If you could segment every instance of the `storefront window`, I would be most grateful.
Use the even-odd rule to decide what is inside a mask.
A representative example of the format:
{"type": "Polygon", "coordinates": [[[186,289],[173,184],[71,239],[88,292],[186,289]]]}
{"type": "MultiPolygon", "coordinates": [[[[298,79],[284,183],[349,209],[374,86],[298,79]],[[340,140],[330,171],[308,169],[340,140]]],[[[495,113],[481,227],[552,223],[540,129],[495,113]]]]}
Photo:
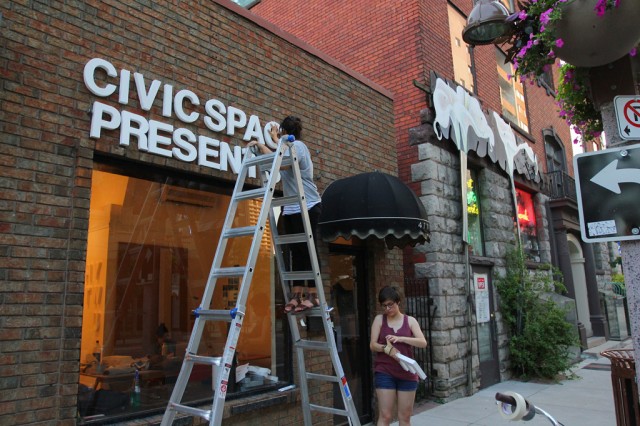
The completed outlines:
{"type": "MultiPolygon", "coordinates": [[[[105,166],[93,171],[91,193],[82,332],[79,413],[86,420],[146,412],[165,407],[180,369],[195,318],[191,312],[199,306],[230,200],[230,190],[188,180],[127,175],[120,169],[105,166]],[[140,394],[133,392],[136,380],[140,394]]],[[[262,242],[248,299],[246,316],[236,352],[238,369],[232,370],[230,396],[272,388],[290,379],[286,359],[291,351],[283,345],[286,323],[274,307],[275,299],[282,300],[281,286],[275,279],[271,240],[268,229],[262,242]]],[[[206,401],[212,398],[212,367],[195,365],[182,402],[206,401]]],[[[218,357],[223,353],[229,323],[207,322],[197,354],[218,357]]],[[[237,278],[217,282],[211,305],[205,309],[229,309],[235,306],[240,283],[237,278]]],[[[227,245],[224,266],[245,265],[252,238],[234,238],[227,245]]],[[[261,207],[260,201],[252,200],[239,204],[234,226],[245,226],[255,222],[261,207]]]]}
{"type": "Polygon", "coordinates": [[[519,189],[516,189],[517,197],[517,211],[520,230],[522,247],[527,259],[539,262],[540,260],[540,254],[536,220],[533,196],[529,193],[519,189]]]}
{"type": "Polygon", "coordinates": [[[467,170],[467,205],[468,227],[468,237],[470,252],[471,255],[484,256],[484,247],[481,224],[480,209],[480,205],[478,193],[477,172],[476,170],[467,170]]]}

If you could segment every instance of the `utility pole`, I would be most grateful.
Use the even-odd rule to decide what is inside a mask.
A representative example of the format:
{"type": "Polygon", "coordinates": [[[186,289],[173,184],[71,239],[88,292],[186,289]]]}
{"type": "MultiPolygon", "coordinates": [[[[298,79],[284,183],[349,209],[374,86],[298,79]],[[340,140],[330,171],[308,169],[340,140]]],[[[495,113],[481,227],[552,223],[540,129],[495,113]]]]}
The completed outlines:
{"type": "MultiPolygon", "coordinates": [[[[639,96],[640,74],[640,58],[627,56],[613,63],[593,69],[591,75],[592,90],[595,101],[599,103],[608,147],[620,147],[638,144],[640,140],[625,140],[620,137],[614,104],[614,96],[632,95],[639,96]]],[[[631,331],[636,369],[636,382],[640,384],[640,240],[628,240],[620,242],[626,294],[631,326],[631,331]]]]}

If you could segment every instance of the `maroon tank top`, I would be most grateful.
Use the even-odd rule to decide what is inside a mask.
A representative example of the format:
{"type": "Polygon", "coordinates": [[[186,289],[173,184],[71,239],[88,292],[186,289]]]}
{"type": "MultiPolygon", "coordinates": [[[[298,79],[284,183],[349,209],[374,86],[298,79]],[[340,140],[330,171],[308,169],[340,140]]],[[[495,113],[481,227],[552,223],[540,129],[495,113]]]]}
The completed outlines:
{"type": "MultiPolygon", "coordinates": [[[[377,352],[374,362],[374,371],[388,374],[398,379],[404,380],[415,381],[419,380],[418,375],[404,370],[397,361],[383,352],[377,352]]],[[[386,315],[383,315],[381,328],[377,343],[386,345],[386,335],[393,335],[405,337],[414,337],[409,325],[408,316],[403,314],[403,321],[401,327],[396,331],[388,325],[386,315]]],[[[413,347],[408,344],[399,342],[392,345],[402,354],[413,359],[413,347]]]]}

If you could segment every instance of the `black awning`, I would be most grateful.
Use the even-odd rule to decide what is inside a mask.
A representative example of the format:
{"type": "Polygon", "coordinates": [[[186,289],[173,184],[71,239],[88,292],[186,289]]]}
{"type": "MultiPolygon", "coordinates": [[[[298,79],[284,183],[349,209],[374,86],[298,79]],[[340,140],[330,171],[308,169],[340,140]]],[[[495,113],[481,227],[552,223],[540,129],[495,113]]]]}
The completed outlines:
{"type": "Polygon", "coordinates": [[[429,226],[424,207],[413,191],[396,177],[380,172],[370,172],[334,181],[322,194],[322,215],[319,221],[320,231],[323,240],[332,241],[340,237],[347,239],[355,236],[361,239],[373,238],[384,239],[389,248],[396,246],[401,248],[410,245],[422,244],[429,241],[429,226]]]}

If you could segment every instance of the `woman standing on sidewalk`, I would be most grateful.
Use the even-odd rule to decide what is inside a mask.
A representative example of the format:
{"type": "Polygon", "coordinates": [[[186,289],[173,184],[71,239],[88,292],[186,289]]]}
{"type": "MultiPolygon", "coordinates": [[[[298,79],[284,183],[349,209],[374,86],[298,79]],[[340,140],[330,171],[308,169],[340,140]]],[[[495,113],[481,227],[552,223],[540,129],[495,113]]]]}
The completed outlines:
{"type": "Polygon", "coordinates": [[[377,426],[388,426],[393,419],[393,409],[397,399],[399,426],[409,426],[413,409],[414,400],[419,378],[416,374],[404,370],[400,365],[397,357],[398,353],[413,359],[413,347],[425,348],[427,343],[423,333],[416,319],[400,312],[400,294],[397,288],[386,286],[379,291],[378,300],[384,312],[376,316],[372,325],[371,332],[370,349],[376,354],[374,362],[375,384],[379,410],[377,426]]]}

